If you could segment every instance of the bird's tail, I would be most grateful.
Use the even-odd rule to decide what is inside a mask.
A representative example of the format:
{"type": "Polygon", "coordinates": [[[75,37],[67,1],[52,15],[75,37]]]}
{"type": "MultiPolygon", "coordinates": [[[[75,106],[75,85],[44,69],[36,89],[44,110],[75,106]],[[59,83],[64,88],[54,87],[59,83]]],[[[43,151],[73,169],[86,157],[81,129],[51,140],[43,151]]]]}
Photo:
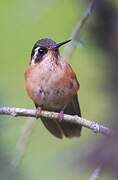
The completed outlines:
{"type": "MultiPolygon", "coordinates": [[[[74,137],[79,137],[81,134],[81,130],[82,126],[81,125],[70,122],[66,122],[62,120],[62,122],[58,122],[60,121],[57,119],[53,119],[42,117],[41,119],[44,125],[50,132],[51,133],[55,136],[59,138],[62,138],[63,136],[64,134],[64,136],[69,138],[74,137]]],[[[64,112],[66,114],[73,115],[77,115],[81,117],[81,114],[79,102],[77,98],[77,94],[72,100],[72,101],[66,108],[64,112]]]]}

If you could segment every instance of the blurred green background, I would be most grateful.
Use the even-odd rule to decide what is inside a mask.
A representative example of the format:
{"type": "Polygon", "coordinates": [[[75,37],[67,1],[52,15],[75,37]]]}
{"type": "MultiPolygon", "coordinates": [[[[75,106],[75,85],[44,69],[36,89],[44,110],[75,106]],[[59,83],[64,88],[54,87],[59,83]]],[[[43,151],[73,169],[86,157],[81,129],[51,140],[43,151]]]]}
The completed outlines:
{"type": "MultiPolygon", "coordinates": [[[[16,0],[1,0],[0,5],[0,101],[1,106],[12,106],[19,107],[34,108],[33,104],[27,96],[24,86],[24,73],[29,63],[31,50],[34,43],[39,39],[46,37],[51,38],[58,42],[69,39],[71,33],[76,24],[80,19],[87,5],[84,1],[70,0],[20,0],[22,1],[16,0]]],[[[44,127],[40,121],[36,122],[31,135],[29,138],[29,142],[26,151],[19,167],[13,169],[11,163],[10,163],[15,153],[16,145],[21,134],[23,126],[26,124],[27,118],[20,117],[16,118],[1,116],[0,127],[0,168],[1,166],[0,175],[0,180],[12,179],[39,180],[50,180],[57,179],[66,180],[88,179],[92,171],[91,167],[85,167],[83,160],[89,151],[94,142],[101,138],[101,135],[97,135],[83,127],[82,138],[67,139],[59,140],[51,135],[44,127]],[[77,156],[78,162],[75,161],[77,156]]],[[[109,92],[104,87],[107,78],[106,73],[109,68],[109,64],[107,60],[107,55],[95,45],[94,39],[89,32],[89,25],[94,20],[92,15],[87,22],[81,34],[82,38],[85,38],[84,45],[78,45],[78,47],[69,61],[76,73],[80,84],[79,99],[81,107],[82,115],[88,119],[94,119],[101,123],[106,123],[107,127],[110,122],[107,119],[109,115],[110,101],[109,92]]],[[[104,175],[104,179],[108,179],[107,175],[104,175]]],[[[63,52],[63,47],[60,51],[63,52]]]]}

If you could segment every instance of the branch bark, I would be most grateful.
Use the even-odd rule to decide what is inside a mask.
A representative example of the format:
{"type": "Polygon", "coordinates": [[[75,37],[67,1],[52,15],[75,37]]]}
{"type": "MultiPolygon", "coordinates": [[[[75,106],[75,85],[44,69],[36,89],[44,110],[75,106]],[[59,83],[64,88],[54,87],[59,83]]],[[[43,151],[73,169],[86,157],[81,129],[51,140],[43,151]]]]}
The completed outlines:
{"type": "MultiPolygon", "coordinates": [[[[92,130],[92,131],[96,133],[100,133],[106,135],[107,135],[111,134],[111,130],[109,128],[99,124],[100,123],[94,122],[96,121],[91,121],[84,118],[80,117],[76,115],[73,116],[71,115],[64,114],[64,116],[63,120],[68,122],[72,122],[76,124],[79,124],[87,128],[92,130]]],[[[36,117],[37,113],[38,113],[36,109],[27,109],[23,108],[7,107],[1,107],[0,110],[0,114],[3,115],[10,115],[15,117],[19,116],[30,117],[36,117]]],[[[46,111],[41,111],[39,115],[39,117],[47,117],[52,119],[54,118],[58,119],[58,117],[59,113],[52,112],[46,111]]]]}

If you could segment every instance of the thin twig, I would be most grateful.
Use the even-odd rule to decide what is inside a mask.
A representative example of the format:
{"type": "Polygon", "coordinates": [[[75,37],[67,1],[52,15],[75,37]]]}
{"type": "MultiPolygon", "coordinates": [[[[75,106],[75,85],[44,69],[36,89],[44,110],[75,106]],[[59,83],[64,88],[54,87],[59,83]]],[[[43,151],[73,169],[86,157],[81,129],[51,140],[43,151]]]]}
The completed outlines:
{"type": "MultiPolygon", "coordinates": [[[[92,131],[96,133],[100,133],[105,135],[109,135],[111,132],[111,130],[109,128],[99,124],[100,123],[97,123],[93,121],[88,120],[84,118],[80,117],[76,115],[70,115],[64,114],[64,116],[63,120],[67,122],[72,122],[76,124],[79,124],[87,128],[92,130],[92,131]]],[[[9,107],[1,107],[0,110],[0,114],[3,115],[10,115],[15,117],[19,116],[30,117],[36,117],[37,113],[37,110],[21,108],[9,107]]],[[[58,119],[59,115],[59,113],[52,112],[46,111],[41,111],[39,115],[39,117],[45,117],[58,119]]]]}
{"type": "Polygon", "coordinates": [[[21,134],[16,146],[15,154],[11,163],[12,163],[13,167],[14,167],[16,168],[20,163],[24,156],[26,151],[26,147],[29,141],[29,136],[31,135],[32,131],[34,128],[34,126],[36,122],[33,118],[29,118],[25,124],[22,129],[21,134]]]}
{"type": "Polygon", "coordinates": [[[95,169],[91,175],[89,179],[90,180],[98,180],[101,174],[102,169],[103,168],[99,167],[95,169]]]}
{"type": "Polygon", "coordinates": [[[64,56],[70,58],[75,50],[78,44],[79,38],[80,38],[79,36],[82,29],[87,20],[91,14],[93,10],[95,3],[96,0],[91,0],[88,6],[81,19],[76,25],[72,32],[71,37],[69,37],[73,40],[64,48],[64,56]]]}

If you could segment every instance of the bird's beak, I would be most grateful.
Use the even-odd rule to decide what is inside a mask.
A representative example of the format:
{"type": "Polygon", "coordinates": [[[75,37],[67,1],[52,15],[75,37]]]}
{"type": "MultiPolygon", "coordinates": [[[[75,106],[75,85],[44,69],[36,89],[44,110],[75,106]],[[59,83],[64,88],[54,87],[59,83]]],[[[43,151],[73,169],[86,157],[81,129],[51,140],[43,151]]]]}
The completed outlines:
{"type": "Polygon", "coordinates": [[[68,40],[60,43],[57,43],[57,44],[51,47],[51,49],[57,49],[63,45],[71,41],[72,40],[68,40]]]}

